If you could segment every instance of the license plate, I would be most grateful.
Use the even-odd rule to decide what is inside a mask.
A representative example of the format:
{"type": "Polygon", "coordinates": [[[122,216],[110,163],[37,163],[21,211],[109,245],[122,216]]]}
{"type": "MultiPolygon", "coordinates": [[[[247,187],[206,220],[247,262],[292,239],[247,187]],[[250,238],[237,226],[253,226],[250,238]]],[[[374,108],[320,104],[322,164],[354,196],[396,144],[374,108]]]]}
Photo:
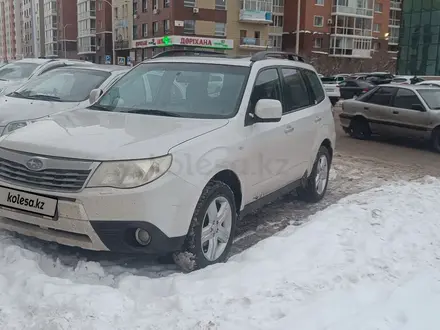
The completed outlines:
{"type": "Polygon", "coordinates": [[[43,196],[24,192],[6,188],[0,186],[0,205],[12,208],[26,211],[47,216],[53,217],[55,214],[58,200],[54,198],[50,198],[43,196]]]}

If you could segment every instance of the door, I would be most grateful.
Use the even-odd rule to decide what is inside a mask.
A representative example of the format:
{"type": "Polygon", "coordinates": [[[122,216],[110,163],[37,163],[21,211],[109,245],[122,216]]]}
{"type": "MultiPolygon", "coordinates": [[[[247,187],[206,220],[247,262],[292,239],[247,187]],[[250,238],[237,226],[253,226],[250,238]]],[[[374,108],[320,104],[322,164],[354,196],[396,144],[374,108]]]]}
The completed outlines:
{"type": "Polygon", "coordinates": [[[422,106],[422,102],[416,94],[415,92],[409,89],[399,88],[394,98],[392,106],[390,110],[390,115],[392,124],[390,128],[393,134],[397,136],[419,138],[424,138],[428,129],[430,121],[429,112],[413,109],[414,105],[422,106]]]}
{"type": "Polygon", "coordinates": [[[284,168],[283,181],[286,184],[301,179],[308,169],[311,151],[314,149],[315,142],[317,138],[319,118],[318,109],[313,98],[312,92],[308,88],[303,74],[301,69],[293,68],[280,68],[283,86],[283,91],[284,111],[282,120],[285,140],[281,147],[283,153],[289,160],[288,167],[284,168]]]}
{"type": "Polygon", "coordinates": [[[382,86],[373,91],[362,99],[362,103],[363,109],[360,109],[361,111],[369,121],[370,127],[373,133],[378,134],[392,134],[390,123],[391,117],[391,106],[393,97],[397,90],[397,88],[390,87],[382,86]]]}
{"type": "MultiPolygon", "coordinates": [[[[289,160],[282,149],[286,139],[286,118],[282,118],[280,122],[272,123],[246,123],[244,128],[246,139],[243,147],[242,157],[236,162],[237,170],[245,179],[247,184],[250,188],[244,197],[244,204],[248,204],[254,200],[269,194],[277,190],[283,186],[283,179],[282,174],[285,168],[288,167],[289,160]]],[[[280,76],[276,68],[263,69],[258,73],[249,102],[249,107],[248,111],[252,114],[254,112],[255,106],[260,99],[274,99],[282,102],[282,93],[280,76]]]]}

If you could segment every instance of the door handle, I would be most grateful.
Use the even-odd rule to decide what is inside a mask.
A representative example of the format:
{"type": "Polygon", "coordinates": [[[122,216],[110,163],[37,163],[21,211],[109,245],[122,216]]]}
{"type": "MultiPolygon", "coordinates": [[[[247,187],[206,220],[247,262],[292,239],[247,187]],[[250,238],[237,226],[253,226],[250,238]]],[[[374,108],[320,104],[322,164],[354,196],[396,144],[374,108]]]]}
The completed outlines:
{"type": "Polygon", "coordinates": [[[393,111],[393,114],[399,114],[399,112],[397,111],[393,111]]]}
{"type": "Polygon", "coordinates": [[[319,123],[322,119],[321,117],[317,117],[315,120],[315,123],[319,123]]]}
{"type": "Polygon", "coordinates": [[[286,135],[287,134],[288,134],[294,131],[294,127],[293,127],[289,125],[290,126],[285,127],[284,131],[286,135]]]}

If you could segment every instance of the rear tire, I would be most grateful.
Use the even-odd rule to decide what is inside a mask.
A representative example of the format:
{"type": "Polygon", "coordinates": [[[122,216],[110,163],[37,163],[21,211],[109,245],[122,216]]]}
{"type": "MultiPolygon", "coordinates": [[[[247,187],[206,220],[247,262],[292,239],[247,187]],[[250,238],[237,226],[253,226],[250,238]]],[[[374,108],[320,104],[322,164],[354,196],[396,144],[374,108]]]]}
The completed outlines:
{"type": "Polygon", "coordinates": [[[311,174],[307,180],[305,186],[297,188],[297,193],[300,199],[307,202],[311,203],[315,203],[320,201],[324,196],[327,190],[329,175],[331,164],[331,159],[329,151],[325,146],[321,146],[318,152],[311,174]]]}
{"type": "Polygon", "coordinates": [[[208,184],[203,191],[195,209],[189,229],[182,251],[174,254],[173,257],[176,264],[185,272],[190,272],[217,263],[223,262],[226,260],[231,248],[234,236],[237,219],[237,215],[234,194],[228,185],[219,181],[213,181],[208,184]]]}
{"type": "Polygon", "coordinates": [[[353,118],[350,123],[350,128],[349,126],[350,133],[349,133],[351,137],[358,139],[363,140],[369,139],[371,136],[371,130],[369,125],[366,119],[362,118],[353,118]]]}

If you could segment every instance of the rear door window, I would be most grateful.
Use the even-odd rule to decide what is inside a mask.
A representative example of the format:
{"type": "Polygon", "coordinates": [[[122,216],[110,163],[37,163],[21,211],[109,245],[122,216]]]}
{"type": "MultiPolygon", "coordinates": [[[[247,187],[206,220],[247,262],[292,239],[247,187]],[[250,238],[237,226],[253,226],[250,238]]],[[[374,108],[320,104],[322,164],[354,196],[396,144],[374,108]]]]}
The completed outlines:
{"type": "Polygon", "coordinates": [[[284,83],[283,95],[286,107],[285,106],[285,111],[288,112],[294,111],[311,105],[310,94],[308,89],[299,69],[293,68],[282,68],[281,70],[282,76],[284,83]]]}
{"type": "Polygon", "coordinates": [[[397,89],[396,88],[386,87],[379,87],[379,88],[369,95],[368,99],[363,99],[364,102],[381,105],[387,106],[391,105],[391,102],[394,95],[397,89]]]}
{"type": "Polygon", "coordinates": [[[304,69],[303,72],[304,75],[306,80],[307,80],[314,95],[314,97],[317,103],[318,103],[322,102],[325,98],[325,93],[320,80],[316,73],[310,70],[304,69]]]}
{"type": "Polygon", "coordinates": [[[394,99],[393,105],[394,107],[399,108],[411,110],[412,109],[412,105],[417,104],[421,104],[421,102],[417,95],[412,91],[407,89],[401,88],[399,88],[394,99]]]}

